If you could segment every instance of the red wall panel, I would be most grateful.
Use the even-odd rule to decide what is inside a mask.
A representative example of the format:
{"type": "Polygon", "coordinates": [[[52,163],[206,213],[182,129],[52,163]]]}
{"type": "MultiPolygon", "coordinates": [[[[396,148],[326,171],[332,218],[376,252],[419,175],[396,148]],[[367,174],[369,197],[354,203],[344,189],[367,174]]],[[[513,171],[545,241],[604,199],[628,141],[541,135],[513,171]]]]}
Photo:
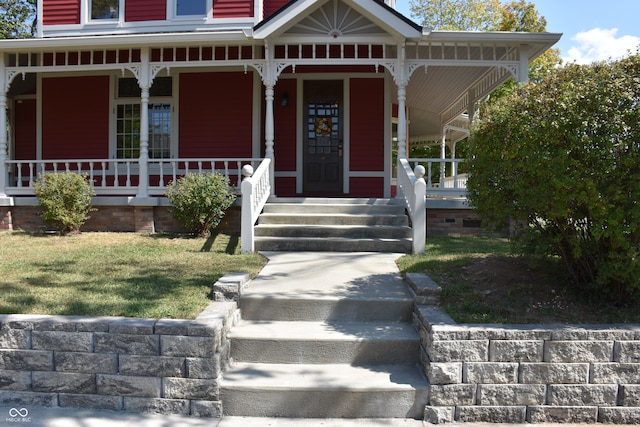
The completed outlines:
{"type": "Polygon", "coordinates": [[[82,77],[46,78],[42,79],[42,150],[44,159],[51,159],[108,158],[109,114],[109,76],[89,76],[82,77]]]}
{"type": "Polygon", "coordinates": [[[161,20],[166,20],[166,14],[167,0],[127,0],[125,3],[125,21],[128,22],[142,21],[161,20]]]}
{"type": "Polygon", "coordinates": [[[384,80],[380,78],[352,78],[350,82],[350,171],[384,171],[384,147],[385,127],[384,104],[384,80]]]}
{"type": "Polygon", "coordinates": [[[264,0],[263,7],[264,18],[268,18],[272,15],[282,7],[288,3],[289,3],[289,0],[264,0]]]}
{"type": "Polygon", "coordinates": [[[43,0],[43,25],[80,24],[80,0],[43,0]]]}
{"type": "Polygon", "coordinates": [[[15,130],[15,159],[20,160],[36,159],[36,99],[28,99],[26,100],[19,100],[15,102],[15,118],[14,122],[15,130]]]}
{"type": "Polygon", "coordinates": [[[349,195],[352,197],[384,197],[384,180],[380,177],[351,177],[349,183],[349,195]]]}
{"type": "Polygon", "coordinates": [[[231,18],[254,17],[254,4],[253,0],[213,0],[213,18],[231,18]]]}
{"type": "Polygon", "coordinates": [[[252,73],[234,72],[220,72],[218,73],[184,73],[180,75],[179,128],[179,157],[252,157],[252,125],[253,77],[252,73]]]}
{"type": "MultiPolygon", "coordinates": [[[[292,79],[282,79],[277,82],[275,89],[274,110],[274,150],[276,154],[275,170],[280,171],[296,171],[296,125],[297,121],[296,114],[296,95],[297,81],[292,79]],[[288,100],[286,106],[282,106],[282,100],[285,94],[288,100]]],[[[264,146],[263,142],[260,146],[264,146]]]]}

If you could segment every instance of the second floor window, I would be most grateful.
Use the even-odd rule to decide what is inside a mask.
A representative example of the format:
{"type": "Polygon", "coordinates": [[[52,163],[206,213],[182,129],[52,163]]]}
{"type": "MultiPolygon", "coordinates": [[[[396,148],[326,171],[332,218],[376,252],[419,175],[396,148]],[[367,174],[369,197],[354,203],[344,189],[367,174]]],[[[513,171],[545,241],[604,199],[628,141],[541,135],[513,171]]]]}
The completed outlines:
{"type": "Polygon", "coordinates": [[[207,0],[176,0],[176,16],[205,16],[207,12],[206,10],[207,6],[207,0]]]}
{"type": "Polygon", "coordinates": [[[111,20],[119,18],[119,0],[90,0],[91,10],[91,20],[111,20]]]}

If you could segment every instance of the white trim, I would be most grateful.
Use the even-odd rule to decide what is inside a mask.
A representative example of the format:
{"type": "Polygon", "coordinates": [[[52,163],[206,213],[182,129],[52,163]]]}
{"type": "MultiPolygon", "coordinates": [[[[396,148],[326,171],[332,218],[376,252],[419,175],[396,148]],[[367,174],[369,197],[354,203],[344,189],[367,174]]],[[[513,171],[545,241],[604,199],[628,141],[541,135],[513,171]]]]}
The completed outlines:
{"type": "Polygon", "coordinates": [[[304,79],[298,76],[294,76],[291,78],[296,79],[296,141],[295,145],[296,147],[296,193],[299,194],[303,193],[304,170],[303,169],[304,158],[303,151],[304,127],[303,119],[304,115],[304,107],[303,103],[304,95],[304,79]]]}
{"type": "MultiPolygon", "coordinates": [[[[304,129],[303,117],[304,113],[303,103],[304,91],[304,80],[343,80],[343,102],[344,106],[343,129],[343,193],[348,194],[350,190],[349,177],[384,177],[385,194],[390,193],[391,175],[391,99],[389,91],[391,87],[391,77],[387,71],[383,73],[321,73],[287,74],[281,75],[279,80],[296,80],[296,142],[295,146],[296,154],[296,171],[276,171],[276,177],[296,177],[296,193],[301,195],[304,191],[303,185],[304,179],[304,155],[303,151],[304,129]],[[350,141],[350,84],[352,78],[385,78],[384,91],[384,99],[385,105],[384,109],[385,131],[384,143],[385,157],[383,170],[370,172],[363,171],[351,172],[349,168],[351,152],[350,141]]],[[[277,142],[276,140],[275,150],[276,164],[278,156],[277,142]]]]}
{"type": "Polygon", "coordinates": [[[350,85],[352,76],[349,75],[344,77],[343,84],[343,124],[342,122],[343,130],[343,171],[342,175],[343,183],[343,194],[349,194],[350,187],[350,183],[348,178],[350,175],[349,167],[350,163],[350,108],[350,85]]]}

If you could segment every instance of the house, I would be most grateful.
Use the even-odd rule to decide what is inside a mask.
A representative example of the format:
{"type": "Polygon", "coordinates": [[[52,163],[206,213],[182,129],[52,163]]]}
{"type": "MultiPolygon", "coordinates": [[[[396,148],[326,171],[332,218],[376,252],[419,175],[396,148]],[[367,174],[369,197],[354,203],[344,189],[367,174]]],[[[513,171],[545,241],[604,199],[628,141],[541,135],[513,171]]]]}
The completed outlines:
{"type": "Polygon", "coordinates": [[[0,229],[39,228],[33,182],[41,172],[69,170],[88,174],[98,194],[94,204],[99,208],[90,225],[94,229],[163,231],[172,227],[163,193],[170,181],[186,173],[216,170],[228,174],[233,184],[239,186],[245,164],[257,171],[263,159],[270,159],[269,193],[278,197],[299,196],[386,198],[395,196],[400,159],[407,161],[407,145],[413,140],[442,138],[442,159],[425,160],[428,195],[464,196],[463,181],[458,179],[455,167],[443,168],[440,163],[456,165],[460,159],[446,158],[447,133],[465,131],[465,122],[473,118],[474,104],[510,77],[526,82],[528,63],[555,43],[561,35],[546,33],[501,33],[429,31],[394,10],[395,0],[226,0],[38,0],[38,38],[0,41],[0,108],[8,114],[0,114],[0,229]],[[440,171],[440,179],[432,180],[432,166],[440,171]]]}

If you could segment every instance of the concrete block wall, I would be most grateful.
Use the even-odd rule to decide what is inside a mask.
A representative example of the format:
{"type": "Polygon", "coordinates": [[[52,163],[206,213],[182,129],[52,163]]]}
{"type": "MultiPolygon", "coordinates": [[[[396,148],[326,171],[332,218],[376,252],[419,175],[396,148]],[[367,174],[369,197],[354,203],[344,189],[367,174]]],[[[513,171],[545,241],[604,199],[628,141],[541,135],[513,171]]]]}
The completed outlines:
{"type": "Polygon", "coordinates": [[[222,413],[218,381],[219,376],[229,357],[230,345],[226,338],[227,331],[239,320],[239,311],[235,302],[217,302],[211,304],[196,320],[148,319],[22,315],[0,315],[0,405],[26,405],[93,408],[122,411],[189,415],[203,417],[220,417],[222,413]]]}
{"type": "Polygon", "coordinates": [[[430,383],[430,399],[425,411],[425,421],[432,423],[471,422],[514,423],[581,423],[640,424],[640,325],[547,326],[543,325],[458,325],[450,317],[434,306],[417,306],[415,319],[421,338],[421,359],[430,383]]]}

